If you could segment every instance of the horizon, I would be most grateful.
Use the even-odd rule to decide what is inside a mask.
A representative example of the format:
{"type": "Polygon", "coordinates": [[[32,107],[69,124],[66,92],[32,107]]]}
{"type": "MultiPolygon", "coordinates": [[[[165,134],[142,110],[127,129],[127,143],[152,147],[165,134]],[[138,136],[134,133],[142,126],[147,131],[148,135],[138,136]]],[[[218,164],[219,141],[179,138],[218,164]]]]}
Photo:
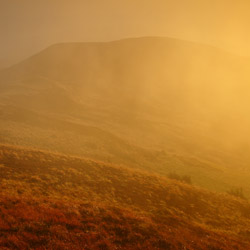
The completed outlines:
{"type": "Polygon", "coordinates": [[[122,3],[112,0],[102,2],[95,0],[90,2],[76,0],[72,2],[56,0],[52,2],[47,0],[39,0],[35,2],[30,0],[19,1],[15,0],[10,2],[0,1],[0,12],[1,16],[0,31],[1,40],[0,53],[0,68],[10,66],[49,46],[62,42],[101,42],[118,40],[131,37],[146,37],[150,36],[157,37],[169,37],[211,45],[241,56],[250,56],[250,50],[248,30],[249,16],[247,12],[250,6],[250,3],[243,0],[235,2],[233,1],[204,1],[192,0],[187,3],[180,0],[173,2],[169,0],[158,0],[153,2],[150,0],[139,1],[135,2],[130,0],[122,3]]]}
{"type": "Polygon", "coordinates": [[[0,70],[4,70],[23,62],[24,61],[42,52],[47,49],[57,45],[76,44],[89,44],[87,43],[94,44],[99,44],[112,43],[122,41],[137,39],[166,39],[173,40],[195,44],[213,48],[234,56],[245,58],[250,58],[250,55],[245,56],[228,50],[224,48],[221,48],[212,44],[199,42],[197,41],[188,40],[175,37],[165,36],[139,36],[137,37],[128,37],[120,38],[114,40],[100,41],[70,41],[58,42],[51,44],[44,48],[40,49],[36,51],[32,54],[28,55],[25,57],[9,65],[3,66],[5,67],[0,68],[0,70]]]}

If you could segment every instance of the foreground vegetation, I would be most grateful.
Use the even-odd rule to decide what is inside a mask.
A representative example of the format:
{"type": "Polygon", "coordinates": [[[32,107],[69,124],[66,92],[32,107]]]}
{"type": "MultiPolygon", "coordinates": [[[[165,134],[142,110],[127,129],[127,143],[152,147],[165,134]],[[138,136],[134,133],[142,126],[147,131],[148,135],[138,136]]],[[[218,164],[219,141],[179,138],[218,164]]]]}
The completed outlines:
{"type": "Polygon", "coordinates": [[[182,182],[177,180],[165,178],[139,171],[87,159],[4,145],[0,145],[0,249],[191,249],[250,249],[250,204],[245,200],[226,194],[216,194],[182,182]]]}

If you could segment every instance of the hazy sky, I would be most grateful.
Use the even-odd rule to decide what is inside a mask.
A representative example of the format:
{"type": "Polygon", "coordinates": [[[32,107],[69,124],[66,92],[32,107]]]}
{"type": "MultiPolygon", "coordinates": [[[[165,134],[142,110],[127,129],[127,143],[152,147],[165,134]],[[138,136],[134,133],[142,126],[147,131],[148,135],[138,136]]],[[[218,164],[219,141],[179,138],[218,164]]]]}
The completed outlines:
{"type": "Polygon", "coordinates": [[[174,37],[206,43],[209,43],[243,55],[250,55],[250,1],[248,0],[0,0],[0,67],[14,63],[54,43],[66,41],[105,41],[114,40],[126,37],[151,36],[165,36],[174,37]]]}

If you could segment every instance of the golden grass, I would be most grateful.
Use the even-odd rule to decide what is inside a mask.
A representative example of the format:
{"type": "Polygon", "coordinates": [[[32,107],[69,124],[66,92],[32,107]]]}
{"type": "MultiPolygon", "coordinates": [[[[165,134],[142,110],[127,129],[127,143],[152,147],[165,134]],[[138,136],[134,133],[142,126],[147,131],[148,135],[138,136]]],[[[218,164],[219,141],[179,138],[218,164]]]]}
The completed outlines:
{"type": "Polygon", "coordinates": [[[168,249],[250,249],[250,205],[247,201],[236,198],[226,194],[217,194],[197,187],[144,172],[82,158],[6,145],[0,145],[0,249],[7,249],[168,249]]]}

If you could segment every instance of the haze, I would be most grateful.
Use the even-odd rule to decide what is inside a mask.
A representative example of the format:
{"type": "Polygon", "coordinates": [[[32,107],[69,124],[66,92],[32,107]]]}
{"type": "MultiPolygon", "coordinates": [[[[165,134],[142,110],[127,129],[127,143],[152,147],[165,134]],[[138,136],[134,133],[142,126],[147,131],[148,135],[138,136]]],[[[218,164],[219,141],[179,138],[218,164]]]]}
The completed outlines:
{"type": "Polygon", "coordinates": [[[43,0],[0,1],[1,18],[0,23],[0,130],[0,249],[26,249],[123,250],[195,250],[250,250],[250,142],[250,82],[249,3],[245,1],[193,0],[186,1],[146,0],[99,0],[80,1],[43,0]]]}
{"type": "Polygon", "coordinates": [[[16,0],[0,0],[0,35],[1,39],[0,54],[0,67],[8,66],[21,60],[35,53],[52,44],[60,42],[79,41],[109,41],[129,37],[152,36],[174,37],[214,45],[239,54],[248,56],[250,53],[250,38],[248,26],[250,20],[249,13],[250,5],[249,1],[245,0],[233,1],[235,0],[205,0],[207,1],[193,0],[188,1],[180,0],[173,1],[165,0],[138,0],[134,1],[130,0],[123,1],[109,0],[104,1],[96,0],[76,0],[72,1],[62,0],[56,0],[52,1],[46,0],[24,0],[20,1],[16,0]]]}

